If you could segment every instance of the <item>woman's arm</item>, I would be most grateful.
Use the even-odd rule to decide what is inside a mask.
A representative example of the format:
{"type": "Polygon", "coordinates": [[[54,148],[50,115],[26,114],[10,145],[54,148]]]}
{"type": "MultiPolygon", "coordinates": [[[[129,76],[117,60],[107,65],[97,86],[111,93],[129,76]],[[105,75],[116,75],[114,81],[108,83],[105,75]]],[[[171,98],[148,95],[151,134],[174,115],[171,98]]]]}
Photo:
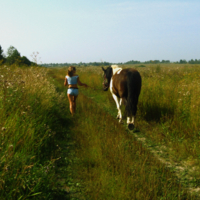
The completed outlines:
{"type": "Polygon", "coordinates": [[[81,82],[78,76],[77,82],[78,80],[78,85],[87,87],[88,85],[81,82]]]}
{"type": "Polygon", "coordinates": [[[67,80],[67,78],[65,76],[64,86],[67,86],[68,85],[67,80]]]}

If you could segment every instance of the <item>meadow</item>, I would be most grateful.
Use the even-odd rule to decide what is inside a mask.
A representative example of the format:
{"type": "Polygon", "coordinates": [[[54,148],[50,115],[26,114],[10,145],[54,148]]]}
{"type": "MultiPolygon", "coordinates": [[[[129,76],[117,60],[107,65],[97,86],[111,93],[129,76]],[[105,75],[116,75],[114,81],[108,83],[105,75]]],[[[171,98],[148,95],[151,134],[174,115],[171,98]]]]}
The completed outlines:
{"type": "MultiPolygon", "coordinates": [[[[77,68],[77,72],[80,76],[82,81],[88,84],[92,88],[84,89],[80,89],[85,98],[79,97],[78,104],[81,110],[77,117],[85,114],[80,123],[84,124],[82,130],[73,131],[78,133],[75,138],[79,138],[80,133],[84,132],[78,143],[81,146],[86,146],[81,151],[88,150],[85,156],[87,161],[94,160],[99,164],[93,164],[92,171],[97,170],[96,174],[101,174],[102,170],[106,174],[111,170],[112,178],[115,179],[115,167],[120,169],[118,173],[123,174],[121,166],[126,160],[127,155],[133,156],[137,155],[137,150],[132,151],[132,147],[126,144],[127,141],[132,142],[137,141],[134,147],[140,145],[155,158],[169,170],[173,173],[171,180],[175,180],[174,175],[178,178],[178,182],[190,193],[198,195],[199,191],[199,155],[200,111],[199,109],[200,105],[199,95],[200,89],[200,65],[195,65],[166,64],[162,65],[148,65],[142,66],[138,65],[122,66],[120,67],[136,67],[141,74],[142,78],[142,89],[139,101],[137,117],[136,118],[136,129],[131,133],[126,130],[126,126],[122,126],[124,131],[118,128],[114,129],[114,125],[111,126],[112,123],[118,123],[115,118],[117,113],[116,107],[110,93],[102,91],[102,71],[100,67],[81,67],[77,68]],[[115,151],[106,159],[116,158],[118,162],[112,171],[108,163],[103,170],[100,164],[105,165],[108,161],[103,160],[105,156],[105,149],[109,149],[109,151],[115,151]],[[120,141],[126,150],[124,154],[120,156],[117,150],[120,145],[120,141]],[[94,111],[101,108],[105,113],[100,115],[94,111]],[[103,130],[108,126],[113,130],[103,130]],[[122,137],[114,144],[117,137],[122,137]],[[96,117],[98,120],[91,123],[96,117]],[[111,140],[111,134],[115,135],[111,140]],[[90,142],[92,147],[88,146],[90,142]],[[124,159],[118,160],[119,157],[124,159]],[[96,104],[93,109],[94,102],[96,104]],[[101,162],[96,161],[102,159],[101,162]],[[105,142],[112,141],[111,143],[105,142]]],[[[123,182],[125,177],[117,178],[119,183],[124,183],[118,188],[114,189],[115,186],[110,186],[109,191],[118,192],[122,194],[116,199],[122,199],[127,195],[121,191],[123,185],[127,190],[128,184],[123,182]]],[[[181,191],[175,191],[176,196],[167,197],[164,195],[151,197],[149,193],[145,197],[145,199],[188,199],[179,196],[181,191]]],[[[66,73],[66,68],[54,69],[54,77],[61,81],[66,73]]],[[[100,186],[98,190],[103,193],[107,192],[101,188],[106,188],[113,181],[104,180],[105,177],[101,177],[106,185],[100,186]]],[[[99,187],[93,187],[90,191],[94,191],[95,196],[90,199],[106,199],[105,196],[98,197],[98,191],[94,189],[99,187]]],[[[161,173],[157,172],[152,175],[153,179],[160,180],[161,173]]],[[[127,162],[126,166],[132,166],[136,158],[132,158],[127,162]]],[[[124,199],[140,199],[139,197],[127,197],[124,199]]],[[[91,177],[93,172],[88,172],[87,177],[91,177]]],[[[136,174],[142,179],[143,176],[138,172],[136,174]]],[[[155,169],[161,168],[156,164],[154,164],[155,169]]],[[[89,183],[92,185],[96,179],[95,178],[89,183]]],[[[135,185],[133,186],[129,191],[134,191],[135,185]]],[[[136,168],[141,169],[141,162],[136,168]]],[[[110,199],[116,198],[115,193],[110,199]]],[[[141,187],[142,194],[147,187],[145,189],[141,187]]],[[[132,177],[129,173],[126,177],[132,177]]],[[[135,177],[131,179],[133,183],[135,177]]],[[[98,180],[96,184],[102,182],[98,180]]],[[[145,186],[144,182],[140,185],[145,186]]],[[[83,169],[83,165],[79,165],[83,169]]],[[[87,184],[87,188],[91,188],[87,184]]],[[[140,193],[141,198],[144,199],[140,193]]]]}
{"type": "Polygon", "coordinates": [[[47,75],[47,69],[38,67],[22,68],[23,67],[1,65],[0,68],[0,199],[54,199],[62,194],[57,183],[57,167],[60,161],[60,147],[57,145],[68,129],[70,119],[61,112],[61,107],[66,105],[63,102],[64,95],[56,92],[56,88],[53,83],[51,83],[47,75]]]}
{"type": "Polygon", "coordinates": [[[200,101],[199,97],[200,89],[200,65],[164,64],[162,65],[125,65],[120,67],[136,67],[142,77],[142,90],[140,95],[136,120],[136,127],[134,131],[130,132],[125,125],[119,124],[115,118],[117,113],[116,107],[110,93],[102,91],[102,71],[100,67],[77,67],[77,72],[80,76],[81,81],[88,84],[89,88],[80,88],[80,94],[77,101],[77,112],[75,117],[70,117],[66,89],[63,84],[67,68],[54,68],[48,69],[39,67],[25,68],[0,66],[0,79],[1,83],[0,90],[0,133],[1,145],[0,158],[1,162],[0,169],[0,199],[111,199],[198,199],[200,182],[199,170],[200,142],[200,101]]]}

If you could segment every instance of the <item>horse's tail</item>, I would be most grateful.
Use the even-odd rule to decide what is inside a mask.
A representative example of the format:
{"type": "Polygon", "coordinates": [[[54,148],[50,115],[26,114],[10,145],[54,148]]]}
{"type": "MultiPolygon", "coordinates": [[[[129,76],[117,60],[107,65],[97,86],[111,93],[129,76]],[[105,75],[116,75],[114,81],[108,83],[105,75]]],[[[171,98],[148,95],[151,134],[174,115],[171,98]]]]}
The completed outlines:
{"type": "Polygon", "coordinates": [[[129,117],[135,116],[137,111],[137,105],[140,92],[141,88],[141,77],[138,71],[128,71],[127,78],[127,84],[128,94],[127,99],[126,112],[129,117]]]}

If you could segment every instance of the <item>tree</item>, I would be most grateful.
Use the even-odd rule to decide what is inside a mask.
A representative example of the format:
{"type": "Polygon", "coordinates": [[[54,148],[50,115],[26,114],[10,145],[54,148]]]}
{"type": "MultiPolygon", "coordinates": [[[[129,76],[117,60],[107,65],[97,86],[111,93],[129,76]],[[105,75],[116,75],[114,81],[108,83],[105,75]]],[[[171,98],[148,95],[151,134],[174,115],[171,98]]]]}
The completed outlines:
{"type": "Polygon", "coordinates": [[[170,63],[170,60],[163,60],[160,62],[165,63],[170,63]]]}
{"type": "Polygon", "coordinates": [[[5,62],[5,58],[3,54],[3,50],[0,44],[0,64],[5,62]]]}
{"type": "Polygon", "coordinates": [[[140,64],[140,61],[130,60],[132,61],[125,62],[124,64],[140,64]]]}
{"type": "Polygon", "coordinates": [[[23,56],[23,58],[22,56],[20,60],[21,62],[21,63],[29,66],[33,63],[25,56],[23,56]]]}
{"type": "Polygon", "coordinates": [[[188,61],[184,60],[181,59],[179,63],[182,64],[186,64],[187,62],[188,61]]]}
{"type": "Polygon", "coordinates": [[[10,46],[7,51],[7,55],[6,62],[7,64],[11,65],[15,63],[19,65],[27,65],[29,66],[33,63],[25,56],[21,57],[20,53],[18,51],[15,47],[11,46],[10,46]]]}
{"type": "Polygon", "coordinates": [[[15,63],[15,62],[20,60],[21,57],[20,54],[16,48],[12,46],[10,46],[7,51],[7,59],[6,60],[7,64],[11,65],[15,63]]]}

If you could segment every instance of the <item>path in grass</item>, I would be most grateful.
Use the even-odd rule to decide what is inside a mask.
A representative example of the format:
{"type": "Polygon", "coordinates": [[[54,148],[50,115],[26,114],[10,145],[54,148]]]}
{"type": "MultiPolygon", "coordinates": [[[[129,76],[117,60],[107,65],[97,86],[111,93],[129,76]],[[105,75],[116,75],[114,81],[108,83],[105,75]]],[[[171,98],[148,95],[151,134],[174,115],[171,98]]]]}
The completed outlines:
{"type": "MultiPolygon", "coordinates": [[[[149,150],[156,158],[173,172],[174,172],[179,179],[182,184],[190,192],[200,197],[200,180],[196,177],[199,170],[199,167],[198,162],[194,167],[194,162],[191,161],[193,165],[191,168],[185,160],[180,160],[178,161],[171,156],[170,151],[171,151],[167,146],[158,144],[150,140],[146,137],[145,133],[141,132],[140,133],[140,129],[138,125],[135,130],[133,131],[129,131],[129,133],[133,135],[136,140],[142,144],[144,148],[149,150]]],[[[114,101],[113,102],[113,106],[107,105],[102,100],[98,95],[99,91],[91,90],[83,90],[83,93],[89,98],[96,102],[99,106],[107,112],[109,112],[113,117],[114,119],[116,112],[117,114],[114,101]]],[[[125,123],[124,128],[127,129],[126,125],[125,123]]],[[[143,126],[140,122],[139,126],[143,126]]],[[[136,122],[137,124],[137,119],[136,122]]]]}
{"type": "MultiPolygon", "coordinates": [[[[62,162],[60,162],[60,169],[58,172],[58,180],[61,184],[61,188],[66,192],[68,197],[76,199],[194,199],[184,189],[178,178],[161,162],[154,157],[152,153],[135,140],[135,136],[129,132],[121,125],[107,112],[90,97],[80,94],[78,98],[78,104],[77,115],[71,119],[74,125],[66,134],[66,138],[60,141],[60,145],[63,150],[62,162]],[[67,146],[65,141],[67,139],[67,146]]],[[[60,81],[60,86],[64,83],[60,81]]],[[[67,97],[66,104],[68,104],[67,97]]]]}

